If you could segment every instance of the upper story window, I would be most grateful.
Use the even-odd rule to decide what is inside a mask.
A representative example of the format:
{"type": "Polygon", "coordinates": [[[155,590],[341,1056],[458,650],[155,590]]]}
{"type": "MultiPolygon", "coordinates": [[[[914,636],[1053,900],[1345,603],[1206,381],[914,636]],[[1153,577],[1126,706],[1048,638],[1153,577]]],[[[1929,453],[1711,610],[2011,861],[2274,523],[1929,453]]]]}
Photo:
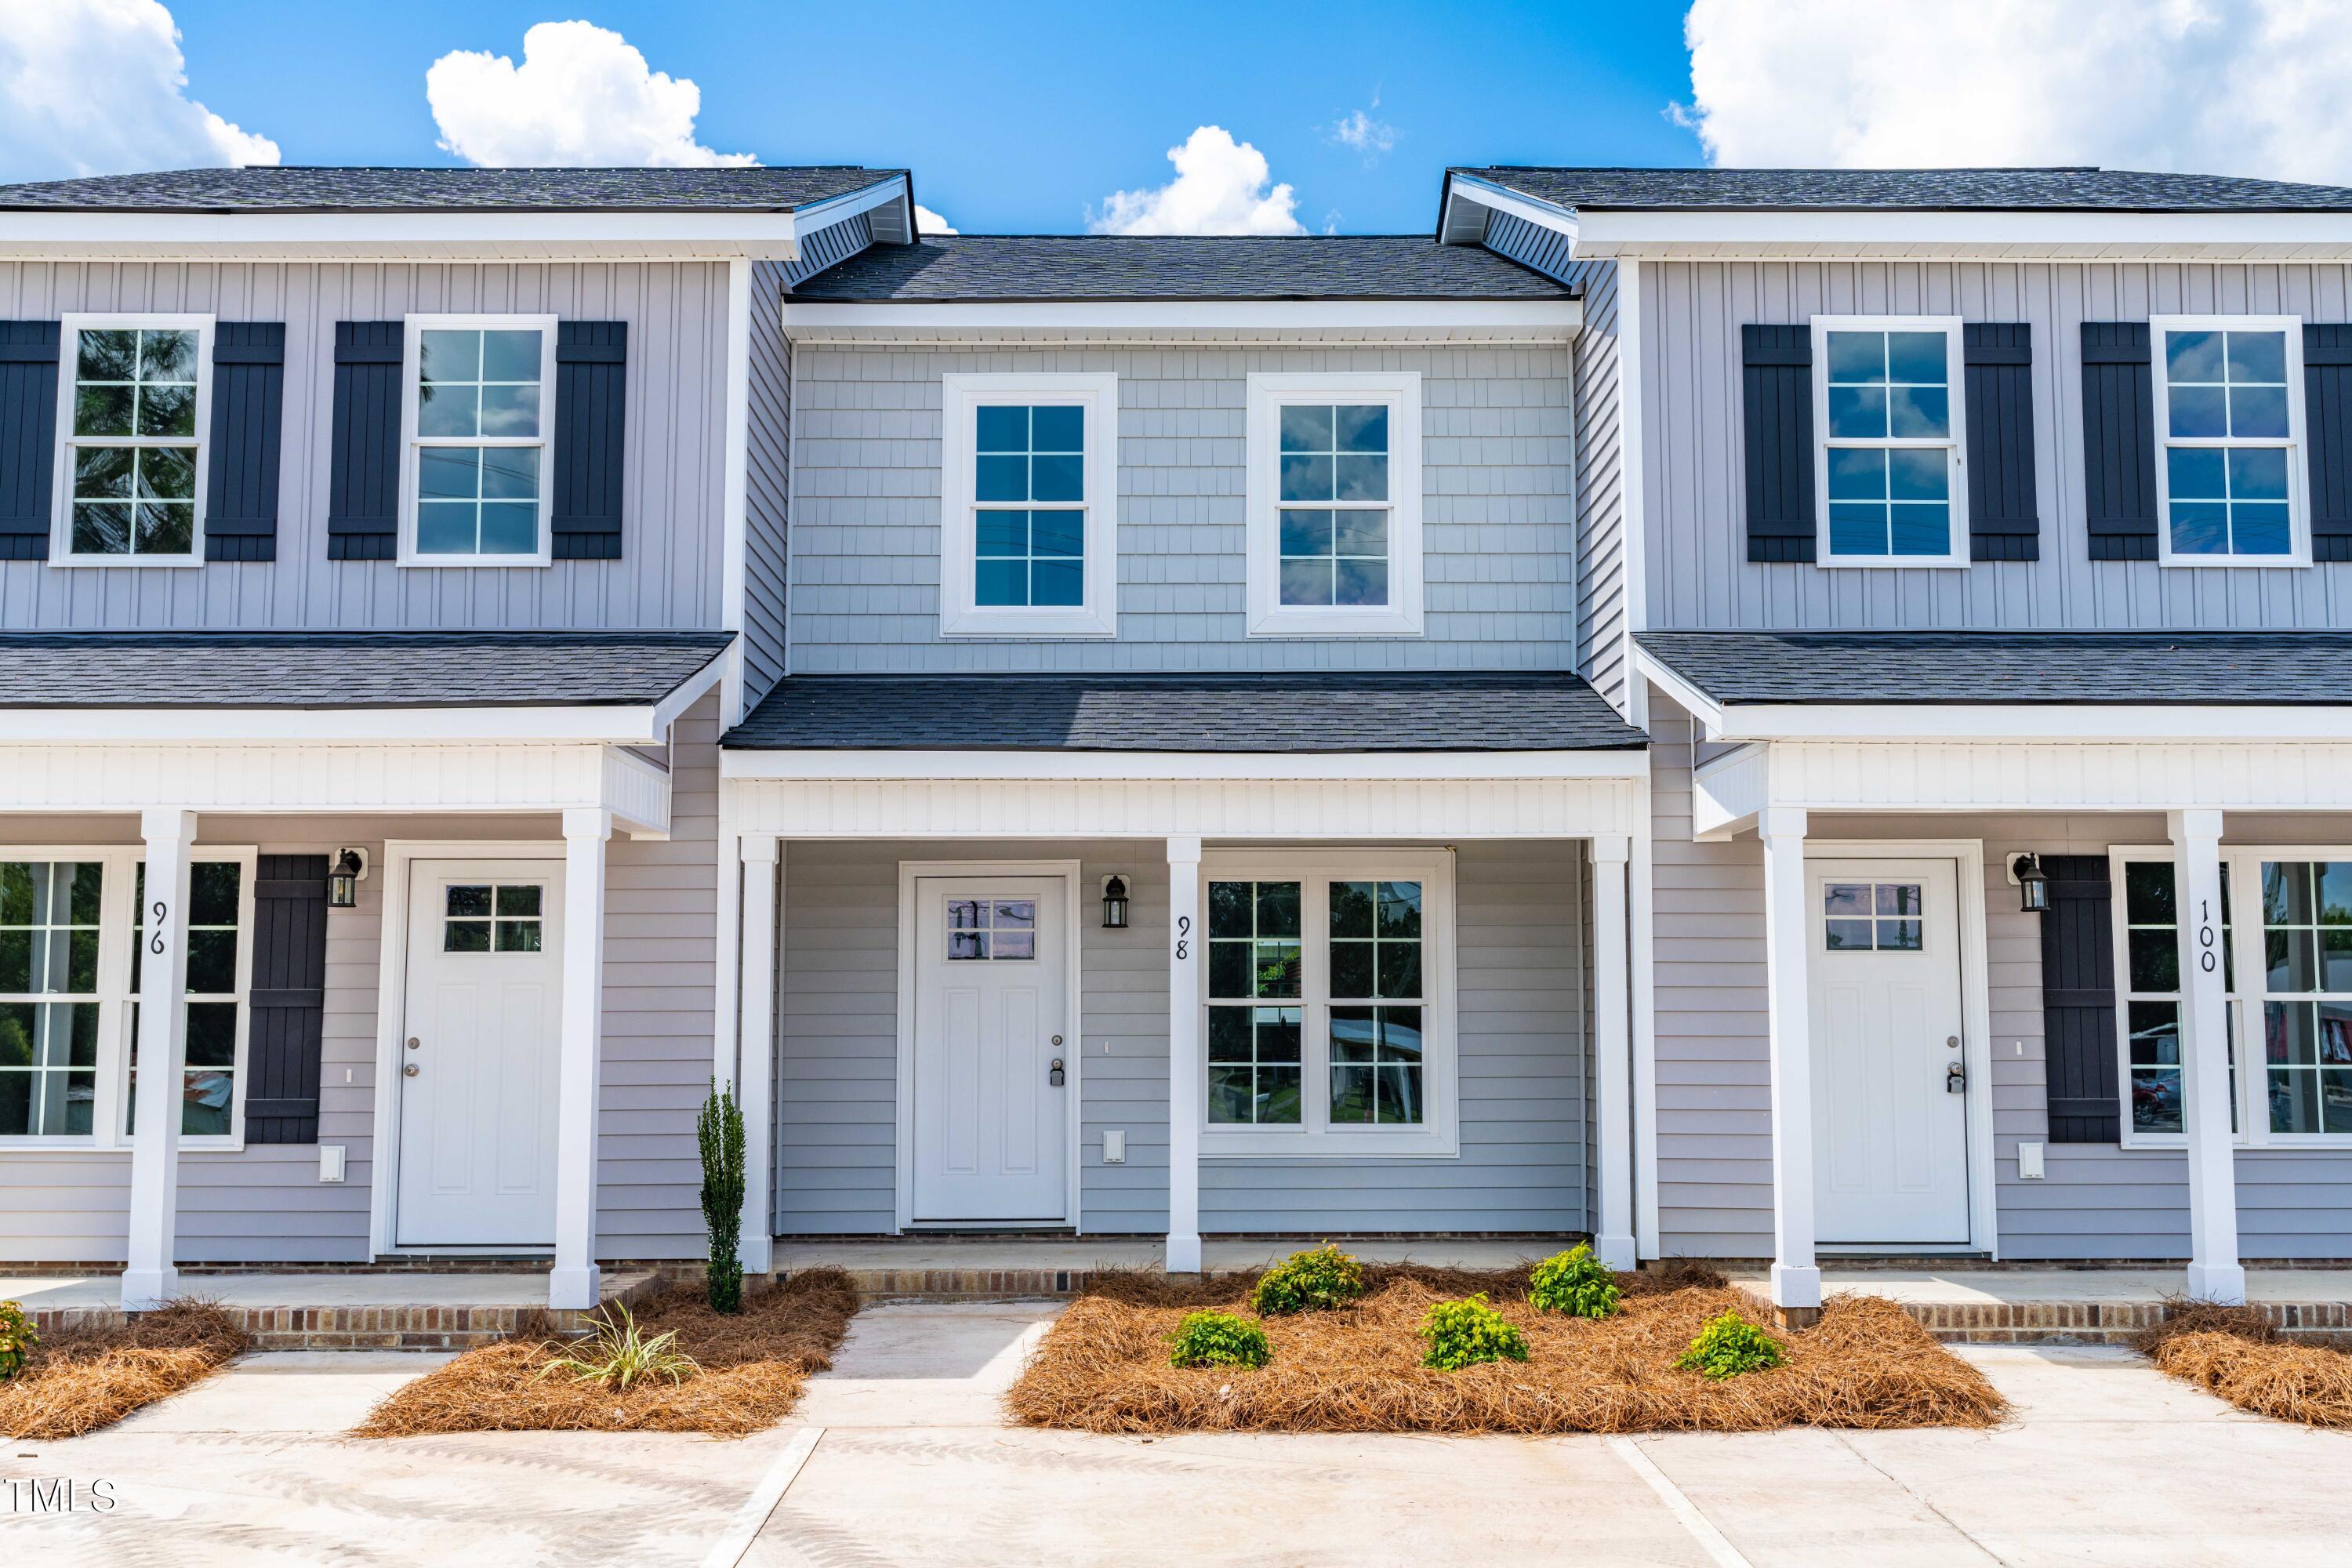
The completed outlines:
{"type": "Polygon", "coordinates": [[[1819,317],[1812,321],[1816,426],[1820,441],[1818,492],[1824,515],[1822,564],[1865,566],[1965,565],[1968,558],[1966,489],[1961,470],[1964,434],[1960,324],[1958,318],[1819,317]]]}
{"type": "Polygon", "coordinates": [[[1423,627],[1420,451],[1422,429],[1419,373],[1256,374],[1247,382],[1247,597],[1250,635],[1325,637],[1417,635],[1423,627]]]}
{"type": "Polygon", "coordinates": [[[1116,632],[1117,377],[1099,374],[950,374],[943,381],[941,632],[952,636],[1110,636],[1116,632]]]}
{"type": "Polygon", "coordinates": [[[2158,317],[2151,320],[2156,427],[2162,447],[2158,474],[2162,561],[2187,565],[2231,557],[2290,565],[2309,559],[2295,455],[2303,436],[2301,325],[2294,317],[2158,317]]]}
{"type": "Polygon", "coordinates": [[[67,374],[60,377],[59,538],[51,558],[68,564],[195,564],[199,560],[212,317],[68,315],[61,321],[67,374]]]}
{"type": "Polygon", "coordinates": [[[407,319],[403,384],[407,455],[401,559],[409,564],[542,564],[550,559],[549,517],[551,507],[551,424],[556,323],[553,316],[415,316],[407,319]]]}

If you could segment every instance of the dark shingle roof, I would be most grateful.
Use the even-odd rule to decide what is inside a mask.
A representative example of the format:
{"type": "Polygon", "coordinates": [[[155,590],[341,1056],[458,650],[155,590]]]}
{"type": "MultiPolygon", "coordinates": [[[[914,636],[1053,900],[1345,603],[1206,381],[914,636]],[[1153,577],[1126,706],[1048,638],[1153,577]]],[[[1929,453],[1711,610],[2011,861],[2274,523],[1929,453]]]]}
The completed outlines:
{"type": "Polygon", "coordinates": [[[166,212],[469,210],[677,211],[783,211],[866,188],[902,172],[845,166],[680,168],[468,168],[257,166],[180,170],[0,185],[0,210],[78,210],[166,212]]]}
{"type": "Polygon", "coordinates": [[[1636,639],[1644,650],[1719,704],[1922,704],[2330,705],[2352,704],[2352,632],[1641,632],[1636,639]]]}
{"type": "Polygon", "coordinates": [[[866,749],[1307,752],[1636,749],[1647,742],[1579,677],[1558,673],[1316,673],[1245,675],[821,676],[787,678],[723,743],[738,749],[866,749]]]}
{"type": "Polygon", "coordinates": [[[2082,210],[2154,213],[2352,211],[2352,189],[2258,179],[2071,167],[1889,170],[1851,169],[1593,169],[1499,166],[1453,170],[1559,205],[1585,210],[2082,210]]]}
{"type": "Polygon", "coordinates": [[[0,708],[268,708],[330,709],[466,706],[630,706],[657,703],[706,667],[729,645],[730,634],[716,632],[312,633],[0,633],[0,708]]]}
{"type": "Polygon", "coordinates": [[[1272,237],[1226,236],[926,236],[911,246],[875,246],[796,286],[793,298],[813,300],[937,302],[978,302],[1042,300],[1406,300],[1562,299],[1570,292],[1544,276],[1475,247],[1440,247],[1425,236],[1272,237]]]}

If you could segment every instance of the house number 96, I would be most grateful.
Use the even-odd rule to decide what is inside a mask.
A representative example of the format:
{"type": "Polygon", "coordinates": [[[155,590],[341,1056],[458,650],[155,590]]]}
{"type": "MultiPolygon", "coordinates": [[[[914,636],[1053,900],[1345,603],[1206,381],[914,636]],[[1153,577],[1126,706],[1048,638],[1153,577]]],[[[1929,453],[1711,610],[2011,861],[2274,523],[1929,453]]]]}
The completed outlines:
{"type": "MultiPolygon", "coordinates": [[[[2199,940],[2201,950],[2199,959],[2200,968],[2206,973],[2212,973],[2216,967],[2216,956],[2214,952],[2215,933],[2210,923],[2200,923],[2199,930],[2199,940]]],[[[2200,900],[2200,922],[2210,922],[2210,903],[2200,900]]]]}
{"type": "Polygon", "coordinates": [[[1175,943],[1174,957],[1179,961],[1188,960],[1189,956],[1189,935],[1192,922],[1189,916],[1180,915],[1177,920],[1177,940],[1175,943]]]}
{"type": "Polygon", "coordinates": [[[152,905],[155,922],[155,930],[150,944],[150,952],[160,955],[165,952],[164,928],[168,904],[162,900],[157,900],[152,905]]]}

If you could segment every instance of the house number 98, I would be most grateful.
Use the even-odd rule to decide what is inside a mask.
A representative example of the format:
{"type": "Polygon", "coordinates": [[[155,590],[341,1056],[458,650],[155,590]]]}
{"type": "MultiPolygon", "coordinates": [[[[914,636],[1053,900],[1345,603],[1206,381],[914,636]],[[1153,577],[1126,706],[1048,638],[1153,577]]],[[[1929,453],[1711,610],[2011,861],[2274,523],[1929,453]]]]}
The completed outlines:
{"type": "Polygon", "coordinates": [[[1192,923],[1189,916],[1180,915],[1177,920],[1177,937],[1173,956],[1179,961],[1188,960],[1189,956],[1189,934],[1192,923]]]}

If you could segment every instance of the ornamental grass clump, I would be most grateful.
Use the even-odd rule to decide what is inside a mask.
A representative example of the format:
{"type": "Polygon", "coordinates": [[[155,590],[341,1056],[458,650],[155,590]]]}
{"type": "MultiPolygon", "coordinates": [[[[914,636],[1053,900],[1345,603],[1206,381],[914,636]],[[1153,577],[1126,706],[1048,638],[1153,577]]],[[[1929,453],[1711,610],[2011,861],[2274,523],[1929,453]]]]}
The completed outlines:
{"type": "Polygon", "coordinates": [[[1260,1316],[1278,1316],[1307,1311],[1327,1311],[1356,1302],[1366,1291],[1364,1269],[1357,1260],[1327,1242],[1323,1247],[1297,1253],[1284,1262],[1268,1269],[1259,1279],[1252,1294],[1252,1307],[1260,1316]]]}
{"type": "Polygon", "coordinates": [[[1589,1246],[1581,1244],[1537,1264],[1530,1276],[1528,1300],[1539,1310],[1594,1320],[1609,1318],[1620,1310],[1622,1294],[1613,1272],[1597,1260],[1589,1246]]]}
{"type": "Polygon", "coordinates": [[[618,1303],[593,1321],[593,1334],[570,1354],[548,1361],[534,1374],[541,1380],[558,1373],[571,1373],[575,1384],[598,1384],[625,1393],[638,1381],[664,1377],[676,1385],[701,1369],[693,1358],[677,1348],[678,1331],[673,1329],[647,1337],[625,1304],[618,1303]]]}
{"type": "Polygon", "coordinates": [[[1782,1347],[1774,1338],[1733,1310],[1710,1319],[1675,1363],[1682,1369],[1698,1372],[1711,1380],[1723,1381],[1742,1373],[1779,1367],[1783,1360],[1782,1347]]]}
{"type": "Polygon", "coordinates": [[[1180,1368],[1240,1367],[1253,1370],[1265,1366],[1271,1355],[1265,1333],[1256,1325],[1230,1313],[1207,1310],[1190,1313],[1183,1319],[1172,1339],[1170,1365],[1180,1368]]]}
{"type": "Polygon", "coordinates": [[[1489,1306],[1483,1291],[1464,1300],[1434,1303],[1423,1319],[1421,1332],[1430,1344],[1423,1364],[1444,1371],[1459,1371],[1470,1365],[1506,1360],[1524,1362],[1529,1358],[1526,1339],[1519,1330],[1489,1306]]]}
{"type": "Polygon", "coordinates": [[[18,1301],[0,1301],[0,1383],[12,1379],[22,1372],[38,1338],[31,1321],[18,1301]]]}

